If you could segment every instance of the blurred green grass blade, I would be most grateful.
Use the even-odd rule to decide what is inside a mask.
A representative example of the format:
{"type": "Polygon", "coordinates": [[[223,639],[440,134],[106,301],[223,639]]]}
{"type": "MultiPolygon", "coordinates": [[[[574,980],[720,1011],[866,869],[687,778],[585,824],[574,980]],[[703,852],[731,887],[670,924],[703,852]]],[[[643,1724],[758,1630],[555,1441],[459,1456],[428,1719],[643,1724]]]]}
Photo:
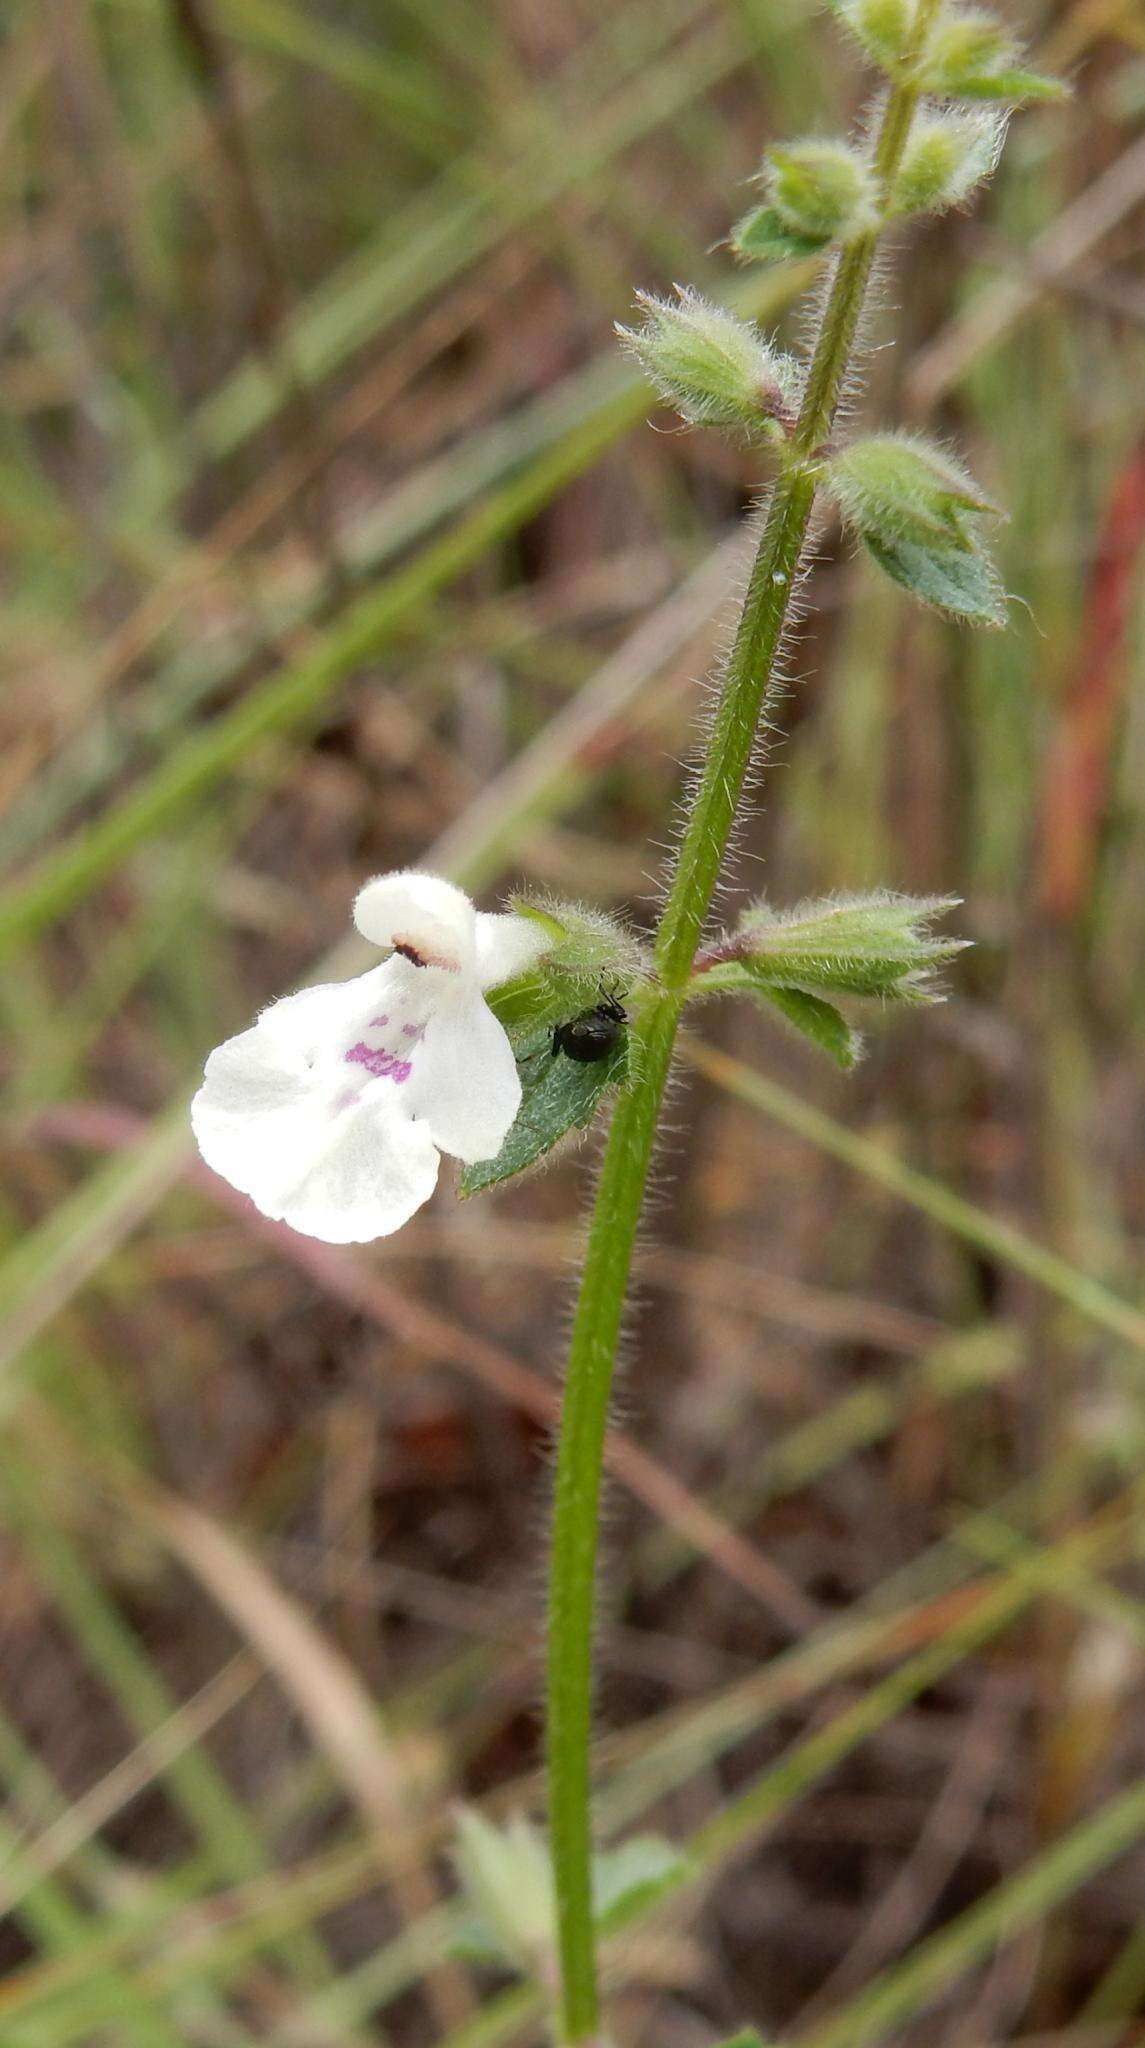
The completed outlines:
{"type": "Polygon", "coordinates": [[[1080,2026],[1099,2028],[1129,2021],[1139,2014],[1145,1999],[1145,1923],[1132,1931],[1082,2007],[1079,2016],[1080,2026]]]}
{"type": "Polygon", "coordinates": [[[908,1203],[980,1251],[1013,1268],[1083,1316],[1136,1349],[1145,1351],[1145,1315],[1097,1280],[1014,1227],[973,1204],[820,1111],[754,1069],[692,1039],[685,1050],[691,1064],[733,1095],[908,1203]]]}
{"type": "MultiPolygon", "coordinates": [[[[149,1736],[168,1723],[179,1705],[134,1632],[83,1557],[79,1547],[51,1515],[9,1431],[0,1480],[0,1502],[80,1650],[120,1708],[126,1722],[139,1737],[149,1736]]],[[[264,1873],[270,1862],[252,1816],[236,1796],[204,1746],[192,1746],[166,1759],[162,1780],[211,1859],[220,1880],[234,1882],[264,1873]]],[[[312,1986],[328,1972],[318,1937],[300,1932],[277,1952],[291,1976],[312,1986]]]]}
{"type": "MultiPolygon", "coordinates": [[[[90,1981],[111,1963],[132,1964],[136,1981],[165,2006],[178,2006],[186,1997],[219,1989],[260,1963],[269,1951],[315,1940],[321,1916],[375,1888],[377,1876],[376,1854],[369,1844],[355,1843],[348,1855],[326,1860],[318,1872],[271,1872],[235,1889],[214,1889],[212,1868],[189,1863],[137,1895],[130,1909],[103,1921],[85,1953],[15,1973],[0,1990],[0,2017],[10,2024],[15,2015],[34,2029],[51,2011],[68,2041],[82,2031],[90,1981]]],[[[313,1978],[292,1988],[291,1997],[317,1995],[323,1984],[313,1978]]],[[[374,2042],[377,2036],[369,2029],[349,2035],[346,2048],[374,2042]]],[[[338,1981],[326,1970],[322,1978],[331,1983],[338,1981]]]]}
{"type": "Polygon", "coordinates": [[[984,1510],[953,1534],[952,1540],[965,1546],[972,1555],[992,1564],[1017,1565],[1024,1573],[1037,1579],[1047,1597],[1059,1597],[1104,1622],[1139,1647],[1145,1647],[1145,1604],[1059,1552],[1040,1549],[996,1514],[984,1510]]]}
{"type": "Polygon", "coordinates": [[[989,1893],[947,1927],[916,1946],[904,1960],[882,1974],[827,2021],[800,2037],[803,2048],[864,2048],[892,2037],[896,2030],[923,2015],[933,2001],[994,1952],[1038,1924],[1102,1870],[1137,1845],[1145,1832],[1145,1782],[1143,1778],[1109,1801],[989,1893]]]}
{"type": "Polygon", "coordinates": [[[263,738],[300,728],[316,717],[333,689],[378,652],[418,608],[540,509],[566,483],[582,472],[635,418],[646,401],[642,392],[625,381],[591,418],[381,584],[324,633],[317,648],[251,690],[230,711],[183,739],[167,762],[115,808],[48,857],[32,874],[0,895],[0,957],[69,910],[129,853],[163,830],[247,756],[263,738]]]}
{"type": "MultiPolygon", "coordinates": [[[[24,1872],[18,1839],[5,1820],[0,1816],[0,1859],[26,1877],[25,1893],[16,1916],[30,1939],[48,1956],[73,1957],[84,1952],[93,1921],[58,1880],[39,1876],[33,1868],[24,1872]]],[[[123,2038],[135,2048],[181,2048],[181,2037],[132,1981],[131,1974],[110,1967],[98,1973],[91,1986],[95,2007],[115,2016],[124,2029],[123,2038]]],[[[0,2025],[3,2025],[3,1989],[0,1985],[0,2025]]]]}
{"type": "MultiPolygon", "coordinates": [[[[449,1954],[452,1937],[461,1917],[458,1908],[452,1902],[426,1914],[383,1943],[363,1963],[342,1972],[336,1980],[301,2001],[282,2022],[274,2037],[278,2048],[310,2048],[310,2043],[327,2040],[340,2043],[350,2040],[349,2029],[357,2029],[370,2020],[374,2012],[412,1990],[449,1954]]],[[[212,1973],[233,1967],[234,1953],[222,1958],[214,1951],[207,1965],[212,1973]]]]}
{"type": "Polygon", "coordinates": [[[186,1108],[182,1099],[169,1107],[131,1150],[107,1160],[45,1216],[42,1222],[8,1253],[0,1268],[0,1424],[10,1412],[22,1389],[13,1367],[22,1352],[142,1217],[171,1182],[174,1166],[186,1149],[186,1108]]]}
{"type": "MultiPolygon", "coordinates": [[[[134,692],[109,725],[102,745],[93,749],[89,728],[82,728],[47,765],[11,818],[0,821],[0,844],[9,858],[30,841],[57,832],[70,809],[101,794],[134,752],[163,759],[177,745],[205,700],[242,681],[255,661],[265,667],[267,646],[311,624],[326,592],[323,577],[312,577],[300,586],[293,572],[282,586],[271,578],[258,589],[257,622],[228,634],[222,646],[181,652],[162,666],[150,683],[134,692]]],[[[530,461],[543,461],[558,443],[586,428],[623,388],[637,386],[612,352],[599,355],[514,411],[508,419],[497,418],[396,481],[373,507],[346,526],[341,537],[345,557],[363,581],[431,537],[451,515],[469,510],[481,496],[524,476],[530,461]]],[[[338,620],[318,631],[337,631],[338,620]]],[[[200,586],[190,582],[187,598],[200,586]]]]}
{"type": "MultiPolygon", "coordinates": [[[[71,1862],[85,1893],[100,1904],[99,1916],[80,1912],[60,1875],[38,1865],[39,1842],[28,1842],[26,1825],[18,1838],[4,1836],[7,1852],[0,1861],[0,1917],[35,1918],[40,1940],[40,1959],[29,1967],[42,1981],[80,1982],[79,2023],[90,2028],[96,2009],[107,2009],[118,2027],[124,2020],[135,2029],[130,2038],[145,2048],[182,2048],[185,2036],[170,2025],[157,1995],[141,1983],[129,1957],[144,1896],[152,1923],[170,1911],[174,1888],[169,1877],[144,1885],[95,1837],[76,1845],[71,1862]],[[50,1925],[42,1908],[50,1895],[53,1909],[50,1925]],[[50,1956],[57,1967],[44,1966],[50,1956]]],[[[66,1818],[71,1810],[67,1799],[13,1724],[0,1713],[0,1775],[4,1780],[10,1812],[47,1827],[66,1818]]],[[[49,2048],[55,2037],[41,2008],[25,2027],[11,2027],[10,1977],[0,1988],[0,2024],[5,2042],[27,2042],[27,2048],[49,2048]]],[[[207,1994],[213,2024],[224,2017],[207,1994]]],[[[108,2037],[108,2048],[116,2048],[119,2032],[108,2037]]],[[[65,2039],[75,2031],[63,2021],[65,2039]]],[[[17,1987],[13,2004],[22,2003],[17,1987]]],[[[243,2048],[250,2038],[242,2031],[243,2048]]]]}
{"type": "Polygon", "coordinates": [[[376,110],[405,142],[433,161],[442,162],[467,138],[471,128],[470,111],[453,91],[444,73],[353,33],[305,5],[286,5],[283,0],[221,0],[221,15],[230,33],[238,40],[290,60],[329,79],[376,110]]]}
{"type": "MultiPolygon", "coordinates": [[[[711,1498],[714,1509],[734,1527],[742,1527],[776,1501],[808,1487],[852,1455],[886,1441],[912,1413],[931,1403],[952,1403],[1018,1374],[1028,1356],[1019,1330],[1007,1324],[988,1324],[952,1335],[894,1377],[854,1386],[801,1424],[795,1425],[764,1450],[753,1472],[716,1487],[711,1498]]],[[[638,1548],[633,1566],[643,1583],[657,1586],[667,1582],[690,1561],[691,1554],[675,1530],[662,1526],[650,1532],[638,1548]]]]}
{"type": "MultiPolygon", "coordinates": [[[[54,1019],[24,1040],[25,1058],[12,1073],[6,1095],[14,1118],[69,1097],[79,1087],[83,1071],[100,1036],[126,1006],[141,981],[165,967],[194,966],[184,1004],[188,1037],[202,1041],[200,1008],[215,996],[215,979],[210,972],[210,938],[218,936],[211,903],[204,895],[204,877],[221,867],[264,798],[259,786],[239,786],[175,847],[148,880],[151,889],[136,917],[112,935],[63,1013],[56,1003],[54,1019]]],[[[4,1411],[0,1379],[0,1420],[4,1411]]],[[[0,1372],[4,1345],[0,1339],[0,1372]]]]}
{"type": "MultiPolygon", "coordinates": [[[[375,243],[354,255],[300,306],[287,331],[292,360],[304,381],[316,384],[335,372],[360,345],[378,339],[393,325],[491,251],[508,232],[536,221],[570,191],[583,192],[593,176],[609,169],[621,153],[672,118],[746,60],[743,36],[727,19],[711,24],[684,47],[653,62],[655,41],[679,31],[670,15],[663,30],[630,54],[634,76],[614,75],[606,103],[587,106],[579,122],[559,97],[539,148],[502,169],[479,156],[452,167],[428,193],[419,195],[396,221],[389,222],[375,243]],[[550,135],[559,127],[566,146],[554,152],[550,135]]],[[[274,418],[283,397],[261,363],[251,358],[222,383],[199,408],[194,421],[196,437],[217,460],[227,456],[274,418]]]]}
{"type": "MultiPolygon", "coordinates": [[[[969,1614],[809,1738],[797,1744],[775,1765],[770,1766],[685,1843],[688,1875],[665,1890],[657,1905],[703,1882],[782,1817],[791,1805],[821,1783],[837,1766],[952,1669],[1009,1625],[1037,1593],[1037,1584],[1016,1574],[996,1584],[969,1614]]],[[[486,2007],[475,2034],[470,2028],[450,2037],[444,2048],[498,2048],[525,2016],[515,2005],[503,2013],[486,2007]]],[[[1132,1825],[1145,1818],[1144,1785],[1128,1795],[1133,1813],[1113,1813],[1100,1833],[1105,1860],[1132,1838],[1132,1825]]],[[[1081,1845],[1062,1870],[1032,1881],[1027,1871],[1013,1882],[1028,1910],[1031,1894],[1040,1899],[1049,1880],[1060,1885],[1095,1852],[1091,1844],[1081,1845]]],[[[988,1946],[996,1937],[998,1920],[1006,1921],[1004,1908],[985,1914],[986,1928],[969,1930],[976,1942],[988,1946]]],[[[850,2037],[841,2031],[821,2048],[850,2048],[850,2037]]],[[[640,1907],[625,1924],[636,1925],[648,1915],[640,1907]]],[[[530,2016],[540,2004],[529,2002],[530,2016]]],[[[958,1968],[946,1958],[944,1968],[958,1968]]]]}
{"type": "MultiPolygon", "coordinates": [[[[612,355],[603,355],[569,378],[559,390],[535,402],[524,419],[489,428],[463,456],[443,458],[398,487],[381,509],[369,552],[384,560],[440,517],[443,510],[495,479],[505,479],[462,519],[321,632],[304,658],[249,689],[241,701],[204,728],[169,740],[163,764],[93,824],[80,830],[0,894],[0,959],[80,901],[111,869],[234,770],[260,740],[319,718],[324,698],[492,546],[511,535],[638,421],[651,404],[647,387],[612,355]],[[540,446],[516,477],[511,473],[523,447],[540,446]]],[[[757,280],[729,295],[730,302],[752,312],[781,310],[808,279],[804,270],[782,277],[757,280]]],[[[301,622],[296,602],[290,621],[276,620],[279,630],[301,622]]]]}
{"type": "MultiPolygon", "coordinates": [[[[1040,1593],[1044,1573],[1022,1568],[999,1575],[970,1615],[786,1757],[716,1819],[726,1823],[720,1854],[735,1853],[762,1825],[780,1817],[790,1800],[815,1787],[825,1773],[951,1666],[992,1636],[1040,1593]]],[[[734,1745],[816,1685],[840,1678],[874,1653],[884,1658],[905,1617],[898,1613],[857,1622],[848,1616],[779,1661],[775,1669],[743,1685],[743,1702],[707,1701],[676,1716],[666,1738],[654,1738],[654,1752],[617,1772],[614,1791],[621,1792],[630,1774],[639,1796],[628,1808],[629,1819],[651,1799],[705,1771],[734,1745]],[[648,1777],[647,1766],[660,1745],[671,1768],[648,1777]]],[[[169,1997],[198,1982],[226,1980],[247,1963],[275,1931],[281,1935],[373,1879],[373,1859],[368,1845],[351,1849],[343,1864],[275,1879],[264,1901],[258,1886],[249,1916],[234,1898],[220,1924],[156,1962],[146,1972],[148,1990],[169,1997]]],[[[379,1951],[372,1963],[318,1992],[298,2012],[350,2024],[361,2011],[366,1991],[396,1997],[406,1988],[429,1931],[444,1923],[432,1917],[379,1951]]],[[[1062,1540],[1046,1556],[1072,1562],[1100,1556],[1126,1533],[1122,1526],[1086,1528],[1062,1540]]],[[[500,2040],[502,2026],[522,2009],[493,2002],[475,2022],[477,2039],[500,2040]]],[[[33,1984],[19,2009],[38,2010],[38,1992],[33,1984]]],[[[626,1802],[606,1799],[615,1824],[626,1802]]],[[[70,1996],[82,1998],[82,1986],[71,1984],[70,1996]]]]}
{"type": "MultiPolygon", "coordinates": [[[[614,1825],[632,1823],[651,1800],[678,1788],[690,1773],[708,1769],[735,1741],[761,1727],[777,1713],[813,1691],[886,1661],[905,1642],[913,1641],[933,1606],[953,1597],[956,1613],[972,1582],[979,1513],[962,1518],[949,1533],[887,1577],[853,1609],[770,1661],[761,1673],[724,1688],[720,1694],[684,1714],[668,1715],[663,1734],[652,1733],[629,1779],[641,1796],[637,1805],[617,1804],[613,1785],[602,1790],[602,1804],[614,1825]]],[[[1129,1522],[1118,1528],[1099,1524],[1072,1533],[1036,1553],[1037,1569],[1029,1568],[1022,1557],[995,1577],[999,1587],[1009,1577],[1032,1599],[1041,1591],[1045,1574],[1055,1572],[1067,1600],[1077,1572],[1103,1564],[1127,1545],[1129,1522]]],[[[1004,1502],[1011,1523],[1025,1512],[1035,1521],[1041,1507],[1046,1479],[1039,1472],[1004,1502]]]]}
{"type": "Polygon", "coordinates": [[[1036,1584],[1015,1573],[991,1587],[969,1614],[946,1629],[938,1639],[903,1664],[767,1770],[699,1829],[687,1845],[689,1857],[701,1870],[714,1868],[743,1848],[857,1748],[970,1655],[1007,1627],[1036,1595],[1036,1584]]]}

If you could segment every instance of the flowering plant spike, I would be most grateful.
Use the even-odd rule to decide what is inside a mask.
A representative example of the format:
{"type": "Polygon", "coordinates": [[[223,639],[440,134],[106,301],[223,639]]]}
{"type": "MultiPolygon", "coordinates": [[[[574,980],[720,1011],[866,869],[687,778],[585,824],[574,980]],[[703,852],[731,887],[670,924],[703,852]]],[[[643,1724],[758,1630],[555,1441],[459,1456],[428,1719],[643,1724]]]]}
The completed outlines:
{"type": "Polygon", "coordinates": [[[961,466],[918,437],[875,436],[856,443],[846,431],[844,404],[883,236],[906,217],[961,206],[994,167],[1011,104],[1047,94],[1044,80],[1015,69],[1019,45],[993,17],[952,0],[833,0],[839,15],[883,76],[854,144],[803,140],[768,152],[764,203],[731,229],[731,246],[740,260],[772,263],[824,253],[831,266],[809,346],[795,366],[760,335],[682,289],[676,305],[643,297],[644,328],[623,337],[662,395],[689,425],[718,425],[770,453],[773,479],[735,632],[717,678],[717,692],[665,893],[649,971],[627,1004],[627,1075],[618,1090],[588,1233],[563,1395],[550,1566],[547,1701],[549,1805],[560,1977],[558,2036],[563,2048],[588,2048],[606,2036],[599,1971],[599,1874],[594,1863],[591,1752],[598,1523],[610,1399],[645,1191],[659,1135],[678,1027],[691,1002],[718,994],[744,995],[775,1012],[844,1067],[857,1056],[856,1035],[829,996],[915,1003],[935,998],[934,975],[957,945],[929,930],[944,901],[878,893],[802,905],[787,914],[757,904],[723,940],[710,941],[707,926],[775,697],[811,551],[817,500],[828,491],[877,564],[912,595],[950,615],[990,625],[1005,623],[1005,596],[980,529],[993,508],[961,466]]]}
{"type": "Polygon", "coordinates": [[[527,972],[553,943],[544,926],[519,915],[478,913],[462,891],[438,877],[407,871],[373,879],[357,894],[353,918],[360,932],[389,956],[358,978],[304,990],[270,1005],[252,1027],[212,1051],[191,1109],[194,1132],[206,1163],[252,1199],[263,1214],[328,1243],[361,1242],[392,1233],[434,1192],[442,1152],[471,1163],[494,1157],[515,1119],[523,1090],[508,1035],[485,1001],[485,992],[527,972]]]}
{"type": "Polygon", "coordinates": [[[639,1226],[681,1019],[695,1001],[746,995],[847,1067],[860,1043],[833,998],[917,1004],[938,999],[937,975],[961,944],[931,929],[953,899],[875,892],[826,898],[783,911],[757,900],[719,937],[708,927],[742,802],[774,704],[823,494],[885,572],[923,602],[956,617],[1002,625],[1006,599],[981,529],[996,508],[957,461],[917,434],[847,435],[842,408],[883,235],[905,217],[959,206],[994,168],[1010,104],[1051,94],[1050,83],[1015,68],[1020,46],[990,15],[952,0],[832,0],[837,12],[884,77],[856,142],[798,141],[768,154],[766,201],[731,231],[742,260],[772,262],[829,251],[830,273],[809,346],[797,360],[749,323],[683,285],[672,300],[638,293],[642,324],[618,332],[656,389],[688,425],[721,430],[768,456],[773,480],[737,625],[728,649],[654,939],[644,946],[612,918],[577,905],[519,899],[513,914],[481,914],[458,888],[429,874],[399,873],[370,881],[354,903],[357,928],[389,956],[356,980],[290,995],[210,1055],[192,1115],[203,1157],[269,1216],[331,1243],[365,1240],[395,1231],[434,1191],[442,1152],[463,1162],[462,1194],[477,1194],[534,1166],[615,1100],[587,1239],[563,1396],[550,1562],[546,1716],[550,1826],[547,1844],[522,1822],[501,1833],[474,1818],[461,1826],[460,1865],[495,1954],[550,1978],[555,1950],[560,2048],[594,2048],[602,2039],[599,1943],[680,1877],[672,1851],[644,1837],[597,1855],[591,1808],[592,1688],[598,1523],[611,1391],[639,1226]]]}

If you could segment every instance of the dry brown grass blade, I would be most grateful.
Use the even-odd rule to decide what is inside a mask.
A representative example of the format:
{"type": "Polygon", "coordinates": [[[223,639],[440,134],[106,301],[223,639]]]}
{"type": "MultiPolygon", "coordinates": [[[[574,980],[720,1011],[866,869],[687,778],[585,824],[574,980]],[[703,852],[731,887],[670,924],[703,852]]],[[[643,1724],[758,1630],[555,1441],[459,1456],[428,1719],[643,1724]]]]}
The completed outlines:
{"type": "Polygon", "coordinates": [[[915,417],[929,417],[944,394],[957,385],[980,356],[994,346],[1023,314],[1089,255],[1096,245],[1145,198],[1145,136],[1134,143],[1044,230],[1028,249],[1025,265],[999,282],[918,354],[904,384],[907,410],[915,417]]]}
{"type": "MultiPolygon", "coordinates": [[[[401,1292],[350,1254],[306,1238],[260,1216],[244,1198],[202,1166],[187,1162],[188,1176],[249,1232],[330,1294],[431,1359],[468,1372],[508,1402],[549,1428],[559,1416],[559,1396],[542,1379],[500,1346],[401,1292]]],[[[772,1563],[622,1432],[613,1429],[608,1438],[607,1460],[610,1471],[703,1555],[762,1604],[787,1631],[800,1636],[822,1619],[817,1607],[772,1563]]],[[[117,1151],[131,1144],[139,1128],[138,1120],[123,1112],[80,1105],[74,1112],[60,1110],[50,1119],[53,1132],[117,1151]]]]}
{"type": "MultiPolygon", "coordinates": [[[[244,1200],[204,1171],[195,1178],[215,1182],[209,1192],[256,1234],[328,1292],[431,1359],[466,1370],[501,1397],[549,1427],[559,1418],[559,1395],[501,1347],[402,1292],[341,1251],[302,1237],[257,1215],[244,1200]]],[[[615,1428],[609,1434],[606,1457],[609,1471],[730,1578],[757,1599],[784,1628],[799,1636],[822,1619],[817,1607],[766,1557],[729,1526],[652,1457],[615,1428]]]]}
{"type": "MultiPolygon", "coordinates": [[[[154,1735],[138,1743],[88,1791],[72,1801],[63,1814],[34,1837],[20,1839],[21,1864],[39,1877],[50,1876],[62,1867],[162,1773],[179,1755],[206,1737],[233,1708],[249,1694],[263,1672],[259,1661],[247,1653],[238,1653],[192,1698],[186,1701],[154,1735]]],[[[0,1917],[9,1913],[27,1886],[13,1884],[0,1874],[0,1917]]]]}
{"type": "MultiPolygon", "coordinates": [[[[440,1895],[426,1864],[411,1859],[394,1868],[394,1849],[406,1847],[417,1822],[401,1765],[385,1735],[380,1715],[355,1669],[300,1606],[222,1522],[166,1491],[107,1467],[108,1475],[141,1520],[217,1602],[274,1675],[358,1809],[375,1842],[404,1916],[411,1921],[432,1909],[440,1895]]],[[[459,2026],[472,2008],[472,1995],[461,1965],[451,1962],[426,1975],[426,1990],[441,2024],[459,2026]]]]}

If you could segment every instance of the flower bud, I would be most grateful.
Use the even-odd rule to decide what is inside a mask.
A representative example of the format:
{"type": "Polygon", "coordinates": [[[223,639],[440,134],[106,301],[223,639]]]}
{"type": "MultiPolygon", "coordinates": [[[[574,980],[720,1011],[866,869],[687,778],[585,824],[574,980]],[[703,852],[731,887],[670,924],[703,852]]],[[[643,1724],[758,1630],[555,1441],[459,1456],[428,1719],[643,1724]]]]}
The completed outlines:
{"type": "Polygon", "coordinates": [[[889,210],[894,214],[905,215],[945,210],[960,205],[994,168],[1004,135],[1005,120],[994,114],[935,113],[917,118],[892,187],[889,210]]]}
{"type": "Polygon", "coordinates": [[[1001,68],[1012,61],[1017,51],[1017,41],[997,18],[982,9],[969,9],[944,13],[936,23],[929,37],[921,72],[926,90],[942,94],[961,76],[1001,68]]]}
{"type": "Polygon", "coordinates": [[[763,175],[773,208],[786,229],[821,241],[848,239],[875,227],[878,217],[878,195],[872,172],[866,160],[846,143],[807,140],[769,151],[763,175]]]}
{"type": "Polygon", "coordinates": [[[915,9],[909,0],[835,0],[836,13],[872,60],[891,71],[907,52],[915,9]]]}
{"type": "Polygon", "coordinates": [[[646,971],[645,949],[631,931],[614,917],[595,907],[547,896],[539,900],[516,893],[511,899],[511,909],[516,915],[541,925],[550,935],[551,941],[539,964],[545,971],[556,976],[612,980],[626,989],[646,971]]]}
{"type": "Polygon", "coordinates": [[[824,463],[824,481],[846,518],[884,571],[921,601],[953,615],[997,626],[1005,621],[1004,596],[981,532],[982,514],[998,512],[967,473],[945,453],[919,437],[889,434],[860,441],[824,463]]]}
{"type": "Polygon", "coordinates": [[[953,897],[915,898],[880,889],[865,895],[835,896],[780,912],[761,899],[741,915],[736,942],[738,955],[758,977],[816,991],[913,1002],[936,1000],[935,972],[969,942],[938,935],[930,929],[934,920],[958,903],[953,897]]]}
{"type": "Polygon", "coordinates": [[[918,76],[922,90],[947,98],[1018,103],[1031,100],[1046,100],[1064,97],[1066,88],[1058,81],[1017,67],[1022,48],[1002,23],[984,9],[972,8],[944,10],[931,30],[918,76]]]}
{"type": "Polygon", "coordinates": [[[743,321],[688,287],[676,287],[677,300],[664,300],[643,292],[637,296],[646,318],[640,330],[616,327],[623,344],[633,354],[660,395],[690,424],[714,426],[747,436],[776,431],[776,423],[788,417],[798,405],[798,369],[793,359],[771,347],[754,323],[743,321]]]}
{"type": "Polygon", "coordinates": [[[825,483],[848,521],[864,536],[872,534],[887,540],[911,539],[922,543],[936,539],[957,546],[968,546],[967,517],[998,511],[967,471],[939,448],[919,436],[888,434],[861,439],[831,458],[825,466],[825,483]]]}

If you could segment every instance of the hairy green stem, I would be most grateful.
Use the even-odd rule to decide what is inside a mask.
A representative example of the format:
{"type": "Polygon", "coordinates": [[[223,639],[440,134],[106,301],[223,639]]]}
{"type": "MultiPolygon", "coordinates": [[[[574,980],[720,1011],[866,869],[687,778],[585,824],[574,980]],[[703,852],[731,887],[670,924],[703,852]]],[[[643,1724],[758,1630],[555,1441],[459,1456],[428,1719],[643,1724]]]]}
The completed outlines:
{"type": "MultiPolygon", "coordinates": [[[[635,1005],[630,1031],[634,1078],[618,1099],[607,1143],[589,1233],[569,1354],[557,1464],[550,1578],[547,1728],[551,1840],[558,1916],[561,2040],[568,2044],[590,2042],[600,2027],[593,1906],[590,1753],[592,1698],[592,1650],[600,1490],[610,1391],[645,1187],[687,982],[736,817],[761,718],[765,714],[802,561],[816,489],[816,453],[830,430],[851,355],[876,248],[876,232],[857,238],[841,254],[819,328],[798,421],[762,532],[703,767],[694,793],[654,951],[657,980],[635,1005]]],[[[875,146],[874,166],[885,188],[902,156],[919,93],[903,81],[888,96],[875,146]]],[[[921,0],[915,35],[920,43],[936,1],[921,0]]]]}

